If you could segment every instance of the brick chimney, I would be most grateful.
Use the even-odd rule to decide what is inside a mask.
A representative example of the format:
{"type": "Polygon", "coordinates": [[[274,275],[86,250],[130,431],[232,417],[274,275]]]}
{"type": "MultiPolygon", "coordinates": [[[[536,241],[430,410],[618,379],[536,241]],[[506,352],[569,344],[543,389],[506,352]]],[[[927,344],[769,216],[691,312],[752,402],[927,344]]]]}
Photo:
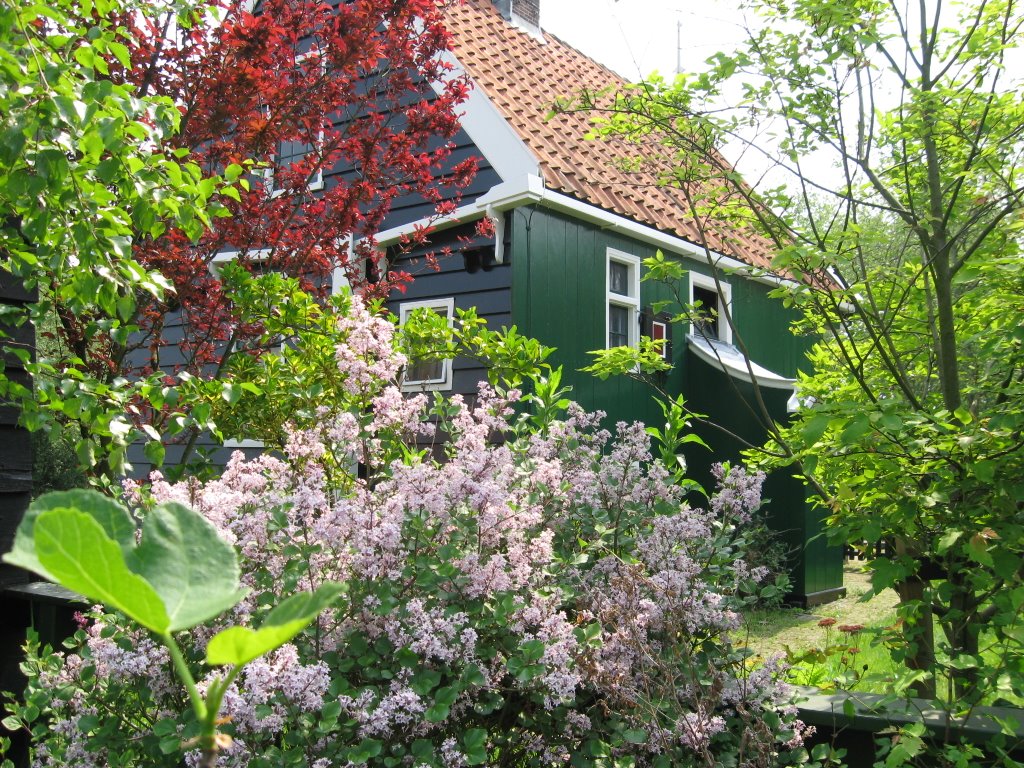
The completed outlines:
{"type": "Polygon", "coordinates": [[[523,18],[523,20],[536,27],[540,28],[540,0],[512,0],[513,12],[523,18]]]}
{"type": "Polygon", "coordinates": [[[493,0],[495,5],[505,19],[522,22],[529,26],[540,29],[540,0],[493,0]]]}

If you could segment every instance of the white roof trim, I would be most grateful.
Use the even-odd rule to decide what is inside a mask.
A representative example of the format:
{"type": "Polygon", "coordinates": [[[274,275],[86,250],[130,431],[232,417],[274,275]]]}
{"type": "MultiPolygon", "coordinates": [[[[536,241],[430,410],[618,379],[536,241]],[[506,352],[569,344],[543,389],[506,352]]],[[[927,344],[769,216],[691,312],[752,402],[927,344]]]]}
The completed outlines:
{"type": "Polygon", "coordinates": [[[795,390],[796,380],[781,376],[751,361],[747,361],[735,346],[721,342],[709,341],[705,338],[690,334],[686,337],[688,347],[703,361],[737,379],[750,383],[755,383],[761,387],[776,389],[795,390]]]}
{"type": "MultiPolygon", "coordinates": [[[[539,176],[540,170],[539,161],[480,87],[472,79],[468,97],[462,106],[464,110],[459,117],[460,123],[485,159],[505,182],[530,175],[539,176]]],[[[466,72],[451,51],[444,51],[439,59],[451,66],[450,74],[453,78],[466,76],[466,72]]],[[[438,94],[444,89],[444,82],[434,81],[430,85],[438,94]]]]}
{"type": "MultiPolygon", "coordinates": [[[[455,211],[431,223],[432,229],[436,231],[478,219],[490,212],[507,210],[523,205],[536,204],[567,213],[611,231],[629,236],[673,254],[683,256],[703,264],[748,277],[754,281],[774,286],[783,285],[798,286],[793,280],[759,272],[749,265],[736,259],[714,252],[709,255],[701,248],[683,239],[547,188],[539,175],[530,174],[494,186],[474,202],[460,207],[455,211]]],[[[378,233],[376,240],[382,246],[392,245],[422,227],[424,221],[417,221],[391,228],[378,233]]]]}

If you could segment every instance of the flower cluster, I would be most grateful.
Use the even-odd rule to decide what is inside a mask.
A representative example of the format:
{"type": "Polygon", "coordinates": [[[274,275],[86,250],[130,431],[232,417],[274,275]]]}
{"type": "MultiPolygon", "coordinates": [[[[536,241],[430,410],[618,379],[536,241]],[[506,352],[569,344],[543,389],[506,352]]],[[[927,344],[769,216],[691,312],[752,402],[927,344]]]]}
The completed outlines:
{"type": "Polygon", "coordinates": [[[751,521],[753,513],[761,507],[761,490],[766,474],[762,471],[749,473],[742,468],[731,468],[726,465],[719,463],[712,466],[712,472],[719,484],[719,489],[711,503],[711,510],[720,517],[735,524],[742,525],[751,521]]]}
{"type": "Polygon", "coordinates": [[[346,336],[346,343],[338,347],[336,354],[339,369],[345,376],[346,388],[355,395],[376,389],[380,383],[394,379],[398,371],[406,362],[404,355],[394,350],[395,327],[388,320],[371,314],[359,297],[355,296],[351,301],[350,312],[339,320],[339,330],[346,336]]]}
{"type": "MultiPolygon", "coordinates": [[[[248,596],[216,626],[201,627],[182,640],[198,670],[205,642],[220,626],[246,619],[257,625],[270,604],[330,579],[347,584],[346,598],[297,639],[244,668],[225,698],[223,727],[234,739],[220,761],[231,766],[385,764],[456,766],[484,763],[494,753],[506,764],[548,766],[599,752],[632,757],[637,764],[699,764],[756,744],[763,754],[779,755],[800,742],[800,726],[764,727],[762,712],[781,709],[786,694],[773,665],[752,674],[730,648],[728,633],[736,626],[735,573],[750,573],[731,545],[716,554],[723,530],[736,528],[758,506],[761,476],[724,470],[708,511],[692,509],[651,452],[650,438],[641,424],[617,424],[614,434],[600,427],[601,417],[571,405],[539,422],[516,408],[524,395],[482,385],[473,401],[455,396],[429,410],[426,397],[404,398],[391,380],[405,362],[393,350],[393,331],[355,302],[336,358],[351,396],[344,409],[322,408],[312,429],[290,431],[281,454],[248,460],[236,452],[218,479],[170,482],[158,475],[126,490],[143,514],[150,503],[176,500],[198,509],[240,551],[248,596]],[[418,437],[443,434],[443,461],[417,446],[418,437]]],[[[176,745],[191,737],[191,720],[175,716],[182,703],[157,647],[111,617],[89,627],[82,656],[68,656],[60,667],[60,685],[77,693],[54,702],[54,736],[37,755],[38,765],[95,764],[140,745],[176,764],[176,745]],[[98,700],[121,702],[128,727],[100,738],[89,716],[98,700]]]]}

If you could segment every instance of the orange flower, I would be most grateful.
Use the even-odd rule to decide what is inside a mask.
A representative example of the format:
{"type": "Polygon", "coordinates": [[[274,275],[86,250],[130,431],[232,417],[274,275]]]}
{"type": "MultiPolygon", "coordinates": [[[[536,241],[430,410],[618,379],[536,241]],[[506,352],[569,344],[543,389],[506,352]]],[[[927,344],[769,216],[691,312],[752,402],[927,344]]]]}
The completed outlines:
{"type": "Polygon", "coordinates": [[[819,627],[827,628],[832,626],[837,623],[837,619],[830,617],[821,619],[818,623],[819,627]]]}

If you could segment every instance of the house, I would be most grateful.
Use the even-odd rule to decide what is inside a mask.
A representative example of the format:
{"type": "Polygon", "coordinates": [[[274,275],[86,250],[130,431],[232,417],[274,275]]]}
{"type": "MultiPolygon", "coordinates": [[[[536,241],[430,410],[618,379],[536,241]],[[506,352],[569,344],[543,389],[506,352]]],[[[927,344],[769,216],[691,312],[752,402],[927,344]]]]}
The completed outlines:
{"type": "MultiPolygon", "coordinates": [[[[400,319],[417,307],[429,307],[451,318],[455,309],[472,307],[494,327],[512,326],[558,350],[550,361],[563,367],[575,400],[588,409],[605,411],[609,422],[640,419],[655,425],[663,417],[648,386],[625,378],[601,380],[579,370],[592,362],[589,351],[622,344],[636,345],[642,333],[667,339],[666,356],[673,366],[660,385],[670,393],[683,393],[691,409],[706,416],[720,428],[696,427],[713,451],[694,448],[686,457],[690,474],[707,485],[711,462],[738,458],[742,443],[761,444],[767,434],[757,401],[763,402],[774,420],[785,421],[794,393],[793,384],[809,343],[790,332],[793,313],[767,294],[785,280],[769,274],[770,245],[756,236],[733,230],[706,233],[713,252],[704,251],[696,223],[673,189],[641,184],[616,166],[634,150],[612,143],[585,140],[586,115],[548,117],[552,103],[581,87],[597,90],[622,83],[621,78],[541,28],[539,0],[468,0],[449,11],[455,71],[468,75],[474,86],[461,121],[465,135],[481,159],[472,194],[465,195],[458,210],[436,225],[430,248],[449,245],[457,254],[440,262],[440,272],[420,272],[405,294],[393,296],[389,306],[400,319]],[[652,303],[672,297],[667,287],[641,281],[644,261],[659,251],[686,264],[686,285],[676,286],[681,296],[708,309],[727,310],[700,327],[673,326],[652,312],[652,303]],[[473,237],[473,223],[484,216],[492,219],[494,238],[473,237]],[[734,332],[749,355],[748,361],[734,344],[734,332]]],[[[824,602],[842,595],[842,549],[826,545],[819,513],[808,505],[802,484],[779,473],[766,486],[773,526],[795,555],[793,600],[806,604],[824,602]]],[[[408,389],[471,393],[484,373],[471,361],[458,359],[412,369],[408,389]]],[[[377,241],[383,248],[398,242],[418,223],[397,206],[377,241]]],[[[419,253],[399,257],[397,269],[419,253]]]]}
{"type": "MultiPolygon", "coordinates": [[[[719,227],[709,231],[710,259],[695,220],[672,189],[638,183],[615,164],[628,156],[622,145],[585,140],[587,117],[573,114],[547,120],[551,104],[581,87],[597,90],[623,82],[615,74],[541,29],[540,0],[467,0],[448,9],[448,24],[454,38],[450,59],[453,75],[466,75],[473,84],[451,155],[451,165],[470,156],[478,159],[478,171],[452,211],[437,221],[434,202],[413,194],[396,198],[376,238],[392,269],[402,270],[427,251],[453,250],[437,272],[419,270],[405,293],[392,295],[389,307],[400,320],[417,307],[428,307],[451,318],[457,309],[473,307],[493,328],[516,325],[520,332],[558,349],[552,362],[563,367],[574,398],[587,409],[606,411],[609,422],[640,420],[656,424],[662,415],[648,387],[625,378],[602,381],[578,370],[591,363],[590,351],[620,344],[637,345],[642,333],[667,339],[666,356],[673,367],[661,383],[668,392],[684,394],[691,408],[724,429],[699,429],[712,451],[695,450],[685,457],[692,477],[707,484],[712,462],[737,458],[743,441],[760,445],[766,433],[757,402],[763,402],[774,420],[784,420],[807,342],[790,334],[791,313],[767,294],[785,280],[767,273],[771,253],[767,243],[745,232],[719,227]],[[672,293],[667,287],[642,281],[643,261],[659,251],[686,264],[685,284],[676,286],[682,298],[719,311],[717,321],[675,327],[651,307],[672,293]],[[430,244],[408,254],[396,246],[428,220],[433,228],[430,244]],[[477,224],[487,217],[494,235],[478,235],[477,224]],[[750,358],[737,352],[734,328],[750,358]]],[[[818,513],[808,507],[801,484],[781,474],[768,480],[773,524],[796,555],[793,598],[806,604],[828,600],[842,592],[842,550],[826,546],[818,513]]],[[[409,368],[407,389],[471,393],[485,374],[473,361],[457,359],[409,368]]],[[[162,329],[170,347],[160,362],[170,372],[176,364],[174,345],[184,321],[177,316],[162,329]]],[[[308,190],[315,195],[330,189],[348,170],[338,166],[316,174],[308,190]]],[[[220,447],[202,437],[217,463],[236,447],[259,450],[251,441],[233,440],[220,447]]],[[[313,146],[287,141],[279,155],[300,158],[313,146]]],[[[138,446],[128,456],[137,473],[147,473],[148,461],[138,446]]],[[[181,446],[167,446],[167,463],[179,462],[181,446]]]]}

